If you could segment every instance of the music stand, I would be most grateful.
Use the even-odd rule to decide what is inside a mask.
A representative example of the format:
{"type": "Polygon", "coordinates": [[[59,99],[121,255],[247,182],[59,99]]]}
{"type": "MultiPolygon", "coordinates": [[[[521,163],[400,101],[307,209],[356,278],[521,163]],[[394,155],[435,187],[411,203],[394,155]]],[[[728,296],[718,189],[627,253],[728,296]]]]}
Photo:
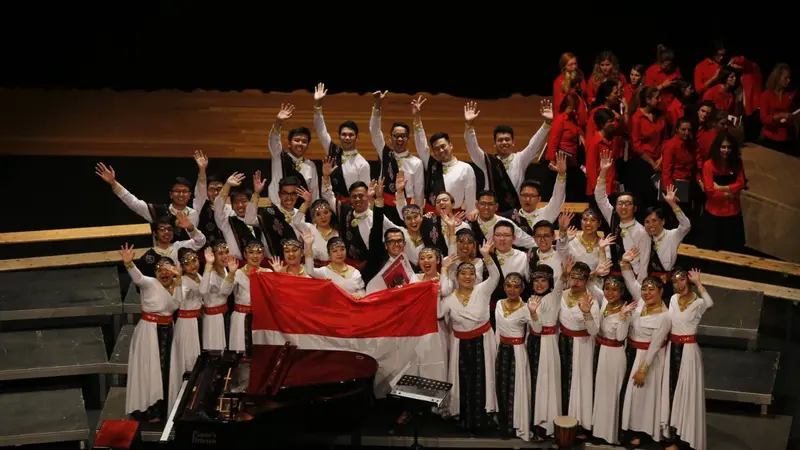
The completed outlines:
{"type": "MultiPolygon", "coordinates": [[[[390,397],[400,400],[408,409],[420,416],[427,410],[428,412],[433,407],[441,407],[448,394],[453,385],[449,383],[437,380],[408,375],[403,375],[396,384],[389,394],[390,397]]],[[[419,444],[418,437],[418,429],[417,422],[412,416],[412,423],[414,435],[414,442],[410,448],[415,449],[421,449],[424,447],[419,444]]]]}

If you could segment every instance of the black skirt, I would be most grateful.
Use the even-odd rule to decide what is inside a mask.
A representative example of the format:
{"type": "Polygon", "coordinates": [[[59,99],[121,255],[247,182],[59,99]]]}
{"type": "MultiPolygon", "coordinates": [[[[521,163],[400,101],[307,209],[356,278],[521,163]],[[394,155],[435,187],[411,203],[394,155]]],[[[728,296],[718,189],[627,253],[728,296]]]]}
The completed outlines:
{"type": "Polygon", "coordinates": [[[484,335],[470,339],[459,339],[459,385],[460,407],[460,419],[465,429],[475,431],[486,427],[487,423],[486,406],[486,377],[485,370],[484,335]]]}
{"type": "MultiPolygon", "coordinates": [[[[530,391],[531,393],[531,404],[536,405],[536,388],[537,384],[539,363],[541,348],[541,336],[529,332],[526,342],[526,349],[528,353],[529,365],[530,369],[531,385],[530,391]]],[[[540,426],[536,426],[533,422],[533,414],[531,414],[531,429],[535,435],[542,437],[546,436],[546,430],[540,426]]]]}
{"type": "Polygon", "coordinates": [[[496,391],[498,406],[498,415],[500,430],[502,433],[514,434],[513,415],[514,417],[514,402],[515,368],[516,364],[514,350],[514,345],[501,343],[499,347],[495,367],[495,373],[496,391]]]}

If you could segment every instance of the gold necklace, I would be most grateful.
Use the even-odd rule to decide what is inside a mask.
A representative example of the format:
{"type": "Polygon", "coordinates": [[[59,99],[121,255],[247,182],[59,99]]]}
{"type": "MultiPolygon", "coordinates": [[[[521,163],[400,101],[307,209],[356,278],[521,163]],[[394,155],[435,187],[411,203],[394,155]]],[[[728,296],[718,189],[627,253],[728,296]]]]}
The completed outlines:
{"type": "Polygon", "coordinates": [[[584,297],[586,293],[585,291],[580,293],[576,295],[571,292],[573,291],[568,291],[567,294],[567,304],[569,308],[571,308],[579,304],[580,302],[584,297]]]}
{"type": "Polygon", "coordinates": [[[505,299],[502,304],[503,314],[505,318],[507,318],[516,311],[522,307],[523,304],[518,297],[510,307],[509,304],[509,300],[505,299]]]}
{"type": "Polygon", "coordinates": [[[319,227],[317,227],[318,231],[325,241],[328,241],[330,237],[334,230],[333,228],[330,228],[326,231],[321,230],[319,227]]]}
{"type": "Polygon", "coordinates": [[[698,298],[696,294],[697,293],[691,292],[689,297],[687,299],[683,296],[679,296],[678,303],[681,313],[698,298]]]}
{"type": "Polygon", "coordinates": [[[439,281],[440,279],[440,277],[438,273],[437,273],[435,277],[436,278],[427,278],[427,274],[423,274],[423,281],[439,281]]]}
{"type": "Polygon", "coordinates": [[[623,302],[622,301],[618,301],[614,306],[614,304],[610,304],[606,306],[606,308],[603,313],[603,316],[606,317],[612,314],[616,314],[617,313],[621,310],[623,306],[623,302]]]}
{"type": "Polygon", "coordinates": [[[286,272],[286,273],[298,276],[301,276],[305,274],[306,270],[305,271],[305,266],[300,266],[300,270],[299,273],[293,273],[291,272],[289,267],[287,267],[286,272]]]}
{"type": "Polygon", "coordinates": [[[584,239],[584,235],[582,234],[581,233],[580,242],[585,249],[587,253],[593,253],[595,247],[599,241],[599,236],[595,236],[595,238],[592,242],[588,242],[584,239]]]}
{"type": "Polygon", "coordinates": [[[646,306],[640,315],[640,317],[648,316],[653,314],[656,313],[661,312],[661,307],[662,309],[663,302],[655,306],[646,306]]]}
{"type": "Polygon", "coordinates": [[[330,264],[328,264],[328,268],[339,275],[343,278],[348,278],[344,275],[346,275],[349,269],[349,268],[350,267],[345,264],[344,269],[338,269],[334,267],[330,264]]]}
{"type": "Polygon", "coordinates": [[[462,292],[461,288],[460,288],[456,290],[456,295],[458,299],[459,299],[463,306],[467,306],[469,302],[471,295],[471,291],[467,293],[462,292]]]}

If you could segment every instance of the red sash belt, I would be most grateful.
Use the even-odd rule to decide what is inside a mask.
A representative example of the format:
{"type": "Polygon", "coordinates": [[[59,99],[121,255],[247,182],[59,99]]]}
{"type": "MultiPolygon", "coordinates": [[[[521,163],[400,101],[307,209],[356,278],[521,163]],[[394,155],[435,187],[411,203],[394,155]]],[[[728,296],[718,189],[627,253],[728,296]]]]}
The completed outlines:
{"type": "Polygon", "coordinates": [[[670,341],[677,344],[685,344],[696,343],[696,335],[678,335],[670,333],[669,338],[670,341]]]}
{"type": "Polygon", "coordinates": [[[473,330],[469,331],[461,331],[453,330],[454,336],[459,339],[464,340],[472,339],[483,335],[491,329],[491,324],[487,321],[485,324],[473,330]]]}
{"type": "Polygon", "coordinates": [[[500,335],[499,337],[501,342],[501,343],[509,345],[521,345],[525,342],[523,337],[508,337],[500,335]]]}
{"type": "Polygon", "coordinates": [[[537,333],[531,326],[530,330],[531,334],[539,336],[546,335],[553,335],[557,334],[557,326],[543,326],[542,329],[541,333],[537,333]]]}
{"type": "MultiPolygon", "coordinates": [[[[628,345],[638,350],[648,350],[650,346],[651,342],[646,342],[636,341],[630,338],[628,338],[628,345]]],[[[662,344],[661,346],[662,348],[666,346],[666,339],[662,344]]]]}
{"type": "MultiPolygon", "coordinates": [[[[387,206],[396,207],[396,199],[395,195],[384,192],[383,195],[384,206],[387,206]]],[[[407,202],[408,204],[408,200],[407,198],[407,202]]]]}
{"type": "Polygon", "coordinates": [[[214,315],[221,314],[227,312],[228,309],[227,304],[223,304],[218,306],[212,307],[205,307],[205,305],[203,309],[205,315],[214,315]]]}
{"type": "Polygon", "coordinates": [[[237,312],[246,314],[250,314],[252,313],[252,309],[251,305],[247,305],[241,304],[236,303],[235,305],[234,303],[234,310],[237,312]]]}
{"type": "Polygon", "coordinates": [[[598,344],[610,347],[622,347],[623,342],[615,339],[611,339],[603,337],[598,335],[597,337],[596,335],[596,341],[598,344]]]}
{"type": "Polygon", "coordinates": [[[609,275],[615,275],[613,276],[623,277],[622,273],[621,271],[611,270],[610,269],[609,275]]]}
{"type": "Polygon", "coordinates": [[[317,268],[321,268],[326,267],[329,263],[329,261],[321,261],[323,260],[314,259],[314,267],[317,268]]]}
{"type": "Polygon", "coordinates": [[[182,309],[178,311],[178,317],[181,318],[196,318],[200,317],[201,313],[201,309],[197,309],[187,310],[182,309]]]}
{"type": "Polygon", "coordinates": [[[172,323],[172,315],[166,316],[152,313],[142,312],[141,318],[146,321],[158,324],[168,324],[172,323]]]}
{"type": "Polygon", "coordinates": [[[571,330],[567,328],[563,325],[561,325],[560,330],[561,328],[561,333],[573,338],[580,337],[589,337],[590,335],[587,330],[571,330]]]}
{"type": "Polygon", "coordinates": [[[350,204],[350,197],[348,196],[342,196],[336,195],[335,197],[337,201],[341,204],[348,205],[350,204]]]}

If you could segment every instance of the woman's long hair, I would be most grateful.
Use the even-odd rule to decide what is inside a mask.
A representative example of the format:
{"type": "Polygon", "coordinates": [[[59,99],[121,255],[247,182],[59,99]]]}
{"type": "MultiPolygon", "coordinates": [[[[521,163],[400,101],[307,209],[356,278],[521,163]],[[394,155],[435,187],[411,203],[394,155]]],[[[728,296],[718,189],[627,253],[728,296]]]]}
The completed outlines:
{"type": "Polygon", "coordinates": [[[739,142],[728,130],[719,132],[710,149],[709,154],[709,158],[717,168],[727,167],[734,175],[738,175],[742,168],[741,152],[739,142]],[[720,150],[721,144],[727,140],[731,147],[728,156],[723,160],[720,150]]]}
{"type": "Polygon", "coordinates": [[[619,63],[615,54],[610,51],[603,51],[596,58],[591,77],[594,79],[595,84],[600,83],[603,79],[604,76],[600,68],[600,62],[607,61],[611,62],[612,67],[611,72],[608,77],[608,79],[614,78],[619,79],[619,63]]]}
{"type": "Polygon", "coordinates": [[[768,78],[766,84],[766,90],[774,92],[777,90],[779,81],[781,77],[784,72],[789,72],[791,75],[791,69],[789,65],[784,63],[778,63],[773,69],[768,78]]]}

